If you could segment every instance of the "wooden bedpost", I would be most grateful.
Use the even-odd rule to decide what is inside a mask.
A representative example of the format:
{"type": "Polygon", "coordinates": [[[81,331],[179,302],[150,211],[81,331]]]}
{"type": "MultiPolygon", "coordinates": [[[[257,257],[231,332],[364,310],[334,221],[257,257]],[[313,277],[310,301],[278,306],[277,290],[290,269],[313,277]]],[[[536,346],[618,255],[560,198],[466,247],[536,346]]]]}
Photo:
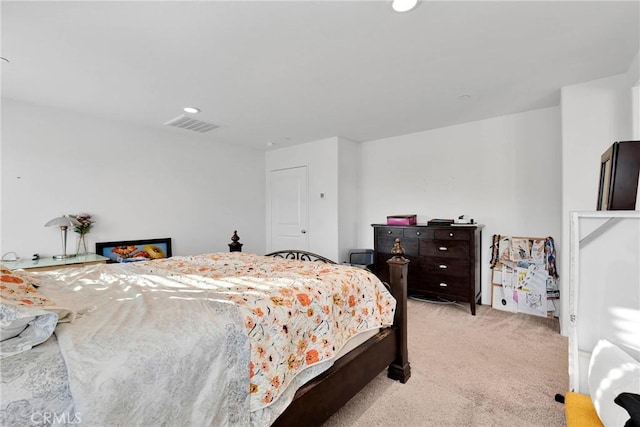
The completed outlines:
{"type": "Polygon", "coordinates": [[[388,377],[395,380],[405,383],[409,379],[411,372],[408,356],[407,337],[407,282],[408,266],[409,260],[404,257],[404,250],[400,245],[400,239],[396,238],[392,251],[393,257],[387,261],[389,267],[391,292],[397,303],[395,317],[395,325],[397,329],[396,358],[388,369],[388,377]]]}
{"type": "Polygon", "coordinates": [[[234,230],[233,236],[231,237],[232,243],[229,244],[230,252],[241,252],[243,244],[239,242],[239,237],[237,234],[237,230],[234,230]]]}

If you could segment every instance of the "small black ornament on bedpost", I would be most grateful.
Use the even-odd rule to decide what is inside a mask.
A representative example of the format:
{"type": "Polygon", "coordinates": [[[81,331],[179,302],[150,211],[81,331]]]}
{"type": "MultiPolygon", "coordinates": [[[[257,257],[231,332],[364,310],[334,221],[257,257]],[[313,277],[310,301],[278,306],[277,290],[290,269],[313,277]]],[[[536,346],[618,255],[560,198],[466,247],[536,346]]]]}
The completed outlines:
{"type": "Polygon", "coordinates": [[[231,237],[232,243],[229,244],[229,251],[232,252],[242,252],[242,248],[243,244],[239,242],[239,237],[237,234],[237,230],[234,230],[233,236],[231,237]]]}
{"type": "Polygon", "coordinates": [[[387,261],[389,267],[391,290],[392,295],[397,301],[395,317],[395,324],[398,329],[396,348],[396,358],[388,369],[388,377],[395,380],[405,383],[409,379],[411,372],[408,356],[407,337],[407,282],[408,266],[409,260],[404,257],[404,250],[400,244],[400,239],[396,238],[392,251],[393,257],[387,261]]]}

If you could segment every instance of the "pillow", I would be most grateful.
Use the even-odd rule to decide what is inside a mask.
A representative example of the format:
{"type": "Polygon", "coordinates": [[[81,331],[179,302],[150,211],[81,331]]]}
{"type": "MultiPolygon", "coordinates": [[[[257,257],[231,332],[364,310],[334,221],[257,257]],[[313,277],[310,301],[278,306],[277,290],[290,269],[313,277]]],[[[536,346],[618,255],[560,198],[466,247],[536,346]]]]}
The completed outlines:
{"type": "Polygon", "coordinates": [[[3,339],[0,343],[0,355],[1,357],[17,354],[26,351],[39,344],[47,340],[54,332],[58,319],[58,315],[54,312],[46,311],[36,307],[30,307],[12,303],[0,302],[0,327],[3,331],[3,339]]]}
{"type": "Polygon", "coordinates": [[[593,351],[589,365],[588,378],[589,391],[597,413],[599,417],[605,426],[624,426],[629,417],[628,413],[621,407],[615,404],[614,399],[623,392],[640,394],[640,363],[620,348],[605,339],[599,340],[593,351]]]}
{"type": "Polygon", "coordinates": [[[18,317],[11,321],[7,319],[10,317],[2,314],[4,310],[0,308],[0,341],[4,341],[8,339],[12,338],[20,334],[28,325],[31,321],[35,319],[35,315],[27,315],[23,317],[18,317]]]}
{"type": "Polygon", "coordinates": [[[41,294],[27,274],[0,268],[0,354],[4,356],[23,352],[45,341],[53,332],[57,323],[61,321],[72,321],[75,315],[71,310],[58,307],[48,298],[41,294]]]}

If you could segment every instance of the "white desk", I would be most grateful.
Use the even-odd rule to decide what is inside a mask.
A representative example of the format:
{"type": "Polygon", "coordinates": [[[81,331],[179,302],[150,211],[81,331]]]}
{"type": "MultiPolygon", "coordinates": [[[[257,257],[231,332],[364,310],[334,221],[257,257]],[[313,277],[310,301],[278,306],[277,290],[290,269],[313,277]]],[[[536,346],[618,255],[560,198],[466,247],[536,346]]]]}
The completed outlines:
{"type": "Polygon", "coordinates": [[[50,270],[62,268],[76,268],[88,265],[106,263],[108,258],[103,256],[91,253],[79,255],[69,258],[63,259],[55,259],[52,257],[43,257],[38,260],[24,259],[20,259],[16,261],[2,261],[2,265],[6,268],[10,270],[24,269],[25,270],[40,270],[38,271],[50,270]]]}

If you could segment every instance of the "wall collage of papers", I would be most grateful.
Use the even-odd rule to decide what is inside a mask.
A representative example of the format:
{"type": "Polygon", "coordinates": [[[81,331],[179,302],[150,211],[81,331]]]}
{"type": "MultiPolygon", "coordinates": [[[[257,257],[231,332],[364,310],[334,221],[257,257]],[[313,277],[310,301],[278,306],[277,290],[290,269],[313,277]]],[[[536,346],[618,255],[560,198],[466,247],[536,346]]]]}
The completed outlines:
{"type": "Polygon", "coordinates": [[[558,302],[560,295],[558,285],[558,275],[555,262],[556,258],[555,246],[552,237],[539,238],[535,237],[518,237],[494,235],[492,243],[492,256],[491,260],[492,278],[492,308],[512,312],[529,314],[544,317],[557,317],[556,311],[559,307],[558,302]]]}

